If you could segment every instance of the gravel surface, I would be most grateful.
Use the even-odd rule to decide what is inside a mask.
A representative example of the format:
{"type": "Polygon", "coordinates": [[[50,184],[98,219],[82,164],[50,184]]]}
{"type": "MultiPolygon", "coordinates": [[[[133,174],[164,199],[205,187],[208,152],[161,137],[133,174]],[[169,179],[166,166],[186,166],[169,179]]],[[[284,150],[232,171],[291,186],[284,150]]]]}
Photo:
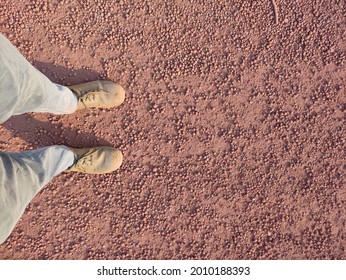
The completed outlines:
{"type": "Polygon", "coordinates": [[[124,86],[128,97],[122,106],[114,110],[81,111],[71,115],[30,114],[14,117],[0,126],[0,150],[19,151],[55,144],[62,144],[78,147],[109,145],[120,148],[125,156],[123,166],[115,173],[104,175],[62,174],[56,177],[33,200],[7,242],[0,246],[0,259],[346,259],[345,120],[346,101],[345,88],[345,21],[346,5],[344,0],[324,0],[199,1],[122,0],[118,1],[88,0],[54,0],[48,1],[0,0],[0,29],[27,59],[54,82],[68,85],[96,79],[110,79],[124,86]]]}

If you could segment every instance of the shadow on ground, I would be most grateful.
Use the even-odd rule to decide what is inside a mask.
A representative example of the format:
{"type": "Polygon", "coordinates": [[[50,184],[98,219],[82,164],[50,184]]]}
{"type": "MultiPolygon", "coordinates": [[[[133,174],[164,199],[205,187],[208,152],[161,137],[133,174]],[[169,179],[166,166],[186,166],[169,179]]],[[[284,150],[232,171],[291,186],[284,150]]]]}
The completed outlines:
{"type": "Polygon", "coordinates": [[[78,69],[70,69],[60,65],[55,65],[50,63],[38,61],[35,61],[31,64],[34,66],[50,79],[52,82],[57,83],[64,85],[76,84],[94,80],[99,79],[103,80],[106,76],[102,73],[99,73],[90,69],[84,69],[86,68],[78,69]]]}

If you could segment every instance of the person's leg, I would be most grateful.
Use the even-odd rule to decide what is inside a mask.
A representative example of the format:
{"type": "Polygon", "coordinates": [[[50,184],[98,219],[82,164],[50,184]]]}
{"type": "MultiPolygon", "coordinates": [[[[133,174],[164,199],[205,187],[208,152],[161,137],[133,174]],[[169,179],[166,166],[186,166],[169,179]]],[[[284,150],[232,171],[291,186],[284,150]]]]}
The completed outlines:
{"type": "Polygon", "coordinates": [[[119,85],[110,81],[93,81],[68,87],[52,83],[49,79],[30,64],[8,40],[0,33],[0,123],[2,123],[12,116],[29,112],[44,112],[58,114],[70,114],[80,109],[107,108],[113,108],[117,107],[125,101],[125,90],[119,85]]]}
{"type": "Polygon", "coordinates": [[[0,33],[0,124],[12,116],[28,112],[46,112],[58,114],[68,114],[77,111],[77,98],[73,92],[67,87],[52,83],[49,79],[30,64],[8,40],[0,33]]]}
{"type": "Polygon", "coordinates": [[[10,234],[29,203],[33,198],[54,176],[64,171],[73,165],[75,161],[75,156],[72,150],[65,146],[49,146],[41,149],[16,153],[10,153],[0,152],[0,244],[4,242],[10,234]]]}
{"type": "Polygon", "coordinates": [[[4,242],[11,233],[27,206],[36,194],[55,176],[64,171],[69,172],[81,172],[91,174],[101,174],[113,172],[121,166],[123,158],[122,153],[117,149],[110,147],[98,147],[79,149],[56,145],[36,150],[17,153],[10,153],[0,152],[0,244],[4,242]]]}

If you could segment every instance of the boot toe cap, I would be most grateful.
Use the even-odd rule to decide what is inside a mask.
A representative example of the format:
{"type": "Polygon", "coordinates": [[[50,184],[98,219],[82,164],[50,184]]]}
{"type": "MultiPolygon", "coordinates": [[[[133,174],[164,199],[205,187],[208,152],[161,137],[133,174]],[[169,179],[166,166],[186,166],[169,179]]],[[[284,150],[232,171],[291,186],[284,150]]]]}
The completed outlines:
{"type": "Polygon", "coordinates": [[[114,97],[114,107],[117,107],[122,104],[125,100],[125,91],[123,87],[117,84],[114,84],[111,90],[111,92],[114,97]]]}
{"type": "Polygon", "coordinates": [[[110,173],[118,169],[119,169],[122,164],[123,160],[123,156],[122,152],[118,149],[110,147],[100,147],[98,151],[96,153],[96,159],[95,173],[102,174],[106,173],[110,173]]]}
{"type": "Polygon", "coordinates": [[[114,172],[116,170],[119,169],[122,164],[123,160],[123,155],[121,151],[117,149],[116,149],[112,152],[112,157],[113,166],[112,168],[114,172]]]}

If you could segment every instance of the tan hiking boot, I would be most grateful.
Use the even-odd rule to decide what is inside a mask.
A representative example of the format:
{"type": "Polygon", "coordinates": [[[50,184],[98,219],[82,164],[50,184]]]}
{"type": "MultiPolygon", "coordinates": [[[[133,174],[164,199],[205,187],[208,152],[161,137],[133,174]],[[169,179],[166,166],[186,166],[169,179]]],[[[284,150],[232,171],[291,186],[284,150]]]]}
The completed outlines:
{"type": "Polygon", "coordinates": [[[109,81],[93,81],[89,82],[70,86],[67,87],[76,95],[78,102],[78,110],[87,108],[91,109],[92,108],[113,108],[117,107],[123,103],[125,99],[125,90],[119,85],[113,82],[109,81]]]}
{"type": "Polygon", "coordinates": [[[91,174],[100,174],[109,173],[119,168],[122,164],[123,156],[120,150],[110,147],[103,147],[86,148],[78,149],[68,147],[75,153],[76,162],[71,167],[66,170],[66,172],[79,172],[91,174]]]}

